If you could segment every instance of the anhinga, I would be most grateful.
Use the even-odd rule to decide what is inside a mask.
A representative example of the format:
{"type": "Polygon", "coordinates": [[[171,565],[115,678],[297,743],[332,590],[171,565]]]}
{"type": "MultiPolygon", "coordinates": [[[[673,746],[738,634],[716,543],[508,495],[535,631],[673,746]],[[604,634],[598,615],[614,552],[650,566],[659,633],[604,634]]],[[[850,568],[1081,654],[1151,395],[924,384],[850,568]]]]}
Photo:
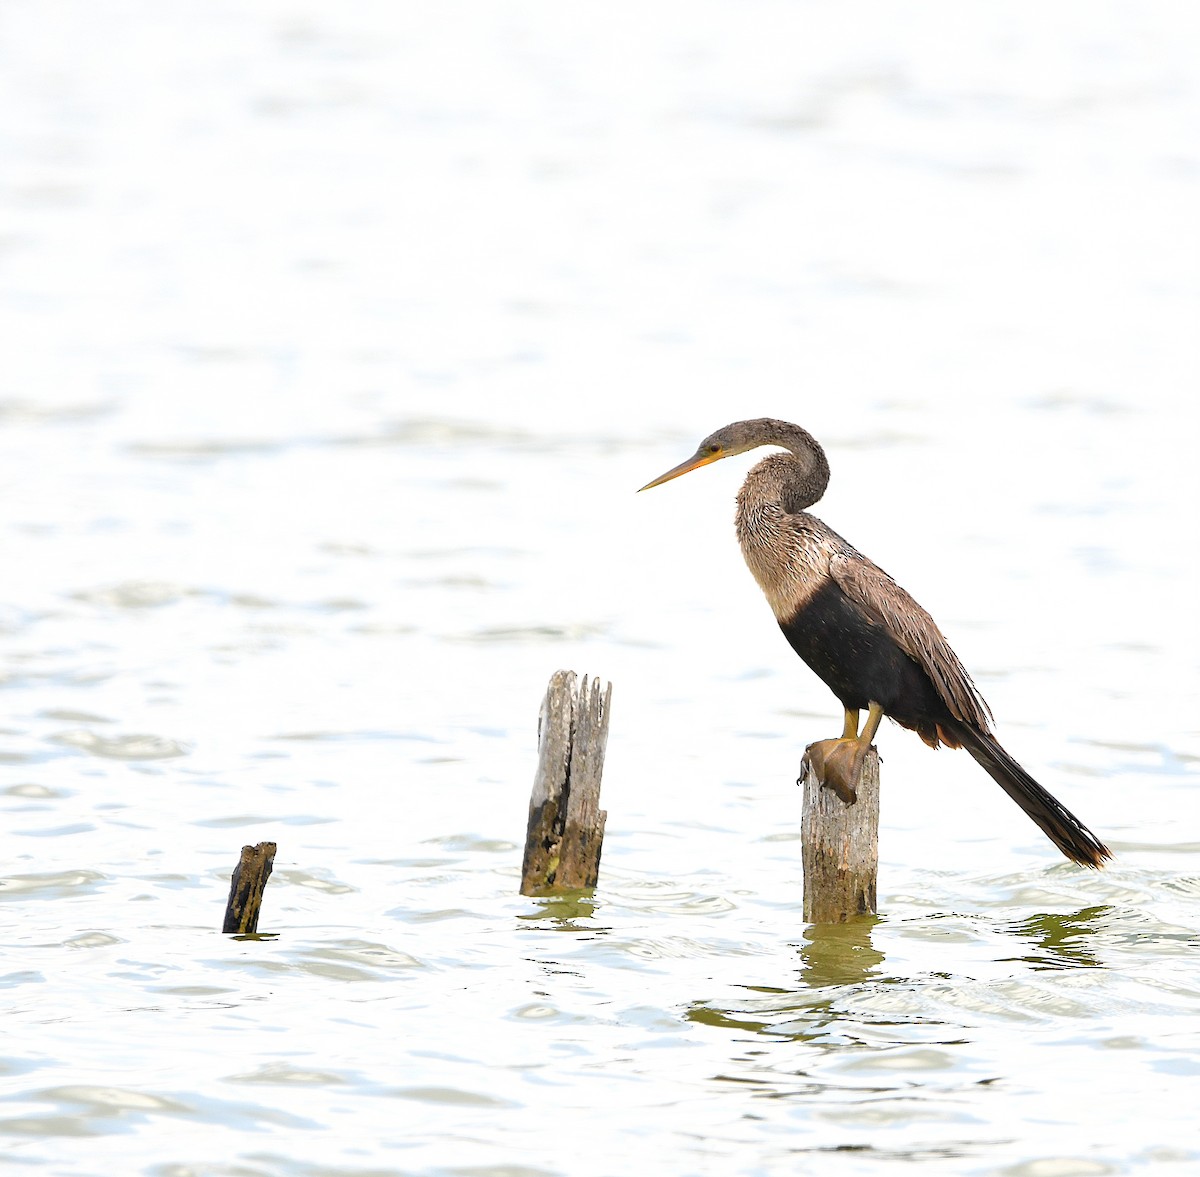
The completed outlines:
{"type": "Polygon", "coordinates": [[[1108,848],[1002,748],[990,731],[991,711],[930,615],[888,575],[807,510],[821,498],[829,482],[829,466],[822,447],[804,428],[783,421],[766,418],[733,423],[704,439],[693,456],[640,489],[648,489],[720,459],[772,444],[788,451],[770,455],[751,469],[737,497],[736,528],[743,555],[791,646],[837,696],[846,711],[842,736],[810,744],[806,754],[821,781],[853,802],[863,760],[884,715],[915,732],[930,746],[964,747],[1070,860],[1096,868],[1112,855],[1108,848]],[[859,712],[869,712],[860,734],[859,712]]]}

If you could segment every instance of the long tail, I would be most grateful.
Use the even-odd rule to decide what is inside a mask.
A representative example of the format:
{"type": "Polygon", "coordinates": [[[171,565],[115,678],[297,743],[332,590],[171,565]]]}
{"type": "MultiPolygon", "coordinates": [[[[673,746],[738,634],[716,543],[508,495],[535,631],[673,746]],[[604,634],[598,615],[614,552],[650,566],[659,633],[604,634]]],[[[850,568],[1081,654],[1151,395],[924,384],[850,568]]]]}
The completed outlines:
{"type": "Polygon", "coordinates": [[[1001,746],[992,735],[958,722],[948,724],[944,722],[939,725],[946,734],[953,736],[1041,829],[1067,858],[1086,866],[1100,869],[1113,853],[1083,823],[1023,769],[1001,746]]]}

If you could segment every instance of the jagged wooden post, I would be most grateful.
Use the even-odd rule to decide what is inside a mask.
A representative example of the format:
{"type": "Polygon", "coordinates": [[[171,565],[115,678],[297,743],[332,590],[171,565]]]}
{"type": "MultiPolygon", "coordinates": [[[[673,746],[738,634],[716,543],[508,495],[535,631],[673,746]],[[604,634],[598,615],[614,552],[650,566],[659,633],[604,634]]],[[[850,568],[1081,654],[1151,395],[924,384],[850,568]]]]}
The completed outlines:
{"type": "Polygon", "coordinates": [[[596,886],[606,815],[599,807],[599,796],[609,721],[611,683],[602,692],[600,680],[584,677],[580,685],[574,672],[559,670],[552,676],[543,700],[539,720],[539,761],[530,801],[526,844],[522,869],[521,894],[529,895],[596,886]]]}
{"type": "Polygon", "coordinates": [[[878,753],[873,746],[865,757],[855,803],[846,804],[834,789],[820,785],[812,768],[807,765],[802,780],[804,791],[802,816],[803,918],[808,923],[841,923],[855,916],[876,913],[880,779],[878,753]]]}
{"type": "Polygon", "coordinates": [[[274,842],[264,842],[253,846],[243,846],[239,862],[232,873],[230,890],[222,933],[256,933],[265,886],[272,870],[277,847],[274,842]]]}

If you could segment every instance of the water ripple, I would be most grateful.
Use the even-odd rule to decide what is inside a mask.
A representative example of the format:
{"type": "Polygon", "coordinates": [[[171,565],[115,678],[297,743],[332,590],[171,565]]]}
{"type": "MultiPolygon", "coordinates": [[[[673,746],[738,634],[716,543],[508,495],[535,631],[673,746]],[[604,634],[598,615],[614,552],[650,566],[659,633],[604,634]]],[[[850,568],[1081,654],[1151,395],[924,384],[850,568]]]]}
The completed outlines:
{"type": "Polygon", "coordinates": [[[108,737],[80,728],[56,733],[48,737],[48,742],[77,749],[104,759],[143,761],[173,758],[187,755],[191,749],[185,743],[170,738],[152,734],[130,734],[108,737]]]}

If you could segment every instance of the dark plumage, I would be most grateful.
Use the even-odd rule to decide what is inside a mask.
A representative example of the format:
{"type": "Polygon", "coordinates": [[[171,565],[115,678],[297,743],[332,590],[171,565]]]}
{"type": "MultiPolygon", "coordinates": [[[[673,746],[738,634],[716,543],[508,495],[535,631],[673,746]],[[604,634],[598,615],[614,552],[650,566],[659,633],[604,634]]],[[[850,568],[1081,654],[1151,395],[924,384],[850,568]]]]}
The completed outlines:
{"type": "Polygon", "coordinates": [[[964,747],[1070,860],[1099,868],[1112,852],[1004,751],[991,732],[991,714],[977,688],[929,614],[889,576],[807,510],[822,497],[829,481],[829,466],[822,448],[807,431],[790,423],[766,418],[734,423],[707,437],[692,457],[641,489],[647,489],[717,460],[765,445],[780,446],[789,452],[770,455],[752,468],[737,497],[736,528],[742,552],[790,645],[839,698],[847,715],[842,737],[810,744],[807,755],[823,781],[852,802],[864,757],[883,715],[914,731],[930,746],[964,747]],[[867,708],[868,718],[860,735],[857,713],[867,708]]]}

